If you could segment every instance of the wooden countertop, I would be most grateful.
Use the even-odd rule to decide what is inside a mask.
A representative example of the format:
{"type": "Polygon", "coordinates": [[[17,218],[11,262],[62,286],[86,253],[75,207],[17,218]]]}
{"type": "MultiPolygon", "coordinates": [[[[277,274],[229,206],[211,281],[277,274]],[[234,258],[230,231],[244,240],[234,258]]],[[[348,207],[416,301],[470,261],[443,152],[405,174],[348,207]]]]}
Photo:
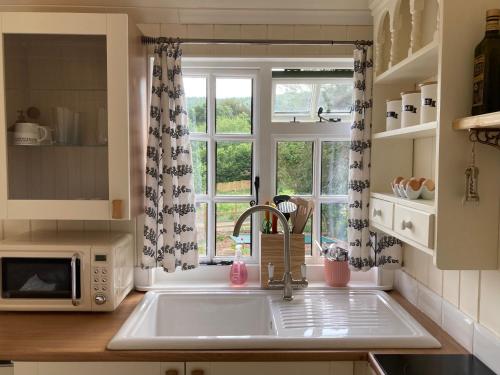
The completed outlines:
{"type": "Polygon", "coordinates": [[[143,293],[132,292],[115,312],[109,313],[18,312],[0,312],[0,360],[27,361],[179,361],[331,361],[339,360],[350,361],[362,361],[369,360],[369,353],[421,353],[444,354],[462,354],[468,352],[436,325],[431,319],[427,317],[396,292],[388,293],[396,300],[442,344],[441,349],[398,349],[314,350],[171,350],[117,351],[107,351],[106,345],[142,298],[143,293]]]}

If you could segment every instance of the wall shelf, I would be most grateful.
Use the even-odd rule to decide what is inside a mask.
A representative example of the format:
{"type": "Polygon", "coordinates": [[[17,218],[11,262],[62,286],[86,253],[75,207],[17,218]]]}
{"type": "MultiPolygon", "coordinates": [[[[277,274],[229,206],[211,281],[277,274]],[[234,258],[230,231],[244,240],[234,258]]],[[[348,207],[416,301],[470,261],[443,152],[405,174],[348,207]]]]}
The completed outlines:
{"type": "Polygon", "coordinates": [[[493,129],[495,128],[500,129],[500,111],[498,112],[491,113],[475,116],[473,116],[457,119],[453,121],[453,129],[458,130],[481,129],[493,129]]]}
{"type": "Polygon", "coordinates": [[[372,139],[413,139],[429,137],[435,136],[437,127],[437,122],[430,122],[422,124],[388,131],[381,132],[373,134],[372,139]]]}
{"type": "Polygon", "coordinates": [[[438,66],[438,41],[433,41],[409,56],[402,61],[391,67],[387,71],[375,77],[374,84],[391,84],[401,82],[415,82],[422,81],[437,74],[438,66]]]}
{"type": "Polygon", "coordinates": [[[467,130],[470,132],[469,137],[470,141],[492,146],[500,150],[500,112],[494,112],[481,115],[462,118],[453,121],[453,129],[458,130],[467,130]]]}
{"type": "Polygon", "coordinates": [[[429,213],[435,213],[436,211],[435,206],[435,200],[427,200],[421,199],[411,200],[398,197],[391,193],[381,193],[371,192],[371,197],[387,201],[403,206],[411,208],[429,213]]]}

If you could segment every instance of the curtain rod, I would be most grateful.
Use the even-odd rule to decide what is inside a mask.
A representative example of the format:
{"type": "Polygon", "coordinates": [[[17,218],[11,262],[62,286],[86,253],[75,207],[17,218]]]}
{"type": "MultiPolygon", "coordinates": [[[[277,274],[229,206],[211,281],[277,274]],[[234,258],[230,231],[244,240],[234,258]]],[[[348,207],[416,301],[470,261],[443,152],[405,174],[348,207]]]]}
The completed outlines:
{"type": "Polygon", "coordinates": [[[183,44],[253,44],[276,45],[328,45],[332,46],[337,45],[366,45],[371,46],[374,42],[370,40],[344,41],[342,40],[291,40],[269,39],[216,39],[194,38],[176,38],[158,37],[142,36],[141,40],[143,45],[144,44],[148,45],[161,43],[176,42],[183,44]]]}

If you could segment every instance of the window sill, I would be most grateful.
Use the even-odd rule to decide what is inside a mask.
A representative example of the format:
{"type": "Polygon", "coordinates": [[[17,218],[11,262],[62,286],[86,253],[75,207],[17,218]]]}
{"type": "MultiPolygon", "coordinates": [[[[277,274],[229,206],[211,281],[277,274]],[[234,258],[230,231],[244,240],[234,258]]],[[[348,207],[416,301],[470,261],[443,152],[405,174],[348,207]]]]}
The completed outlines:
{"type": "MultiPolygon", "coordinates": [[[[166,273],[160,268],[145,270],[138,267],[135,270],[135,288],[140,291],[161,290],[197,289],[210,290],[253,290],[260,289],[259,274],[259,266],[255,264],[248,264],[247,266],[249,277],[247,283],[241,286],[234,286],[228,281],[230,266],[201,266],[195,270],[185,271],[178,271],[174,273],[166,273]]],[[[365,289],[388,290],[392,289],[393,271],[382,271],[375,268],[367,272],[355,272],[351,273],[351,280],[346,288],[333,288],[335,289],[365,289]]],[[[324,282],[322,265],[308,265],[307,270],[310,289],[333,289],[324,282]]]]}

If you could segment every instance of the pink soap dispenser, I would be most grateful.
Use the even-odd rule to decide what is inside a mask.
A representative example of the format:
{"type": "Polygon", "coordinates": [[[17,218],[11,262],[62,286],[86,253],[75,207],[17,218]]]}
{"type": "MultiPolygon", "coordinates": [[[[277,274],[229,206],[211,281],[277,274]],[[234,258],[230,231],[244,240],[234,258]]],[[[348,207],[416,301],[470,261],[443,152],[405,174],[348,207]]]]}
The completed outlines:
{"type": "Polygon", "coordinates": [[[241,245],[237,245],[236,248],[235,257],[232,265],[230,271],[230,280],[233,285],[241,285],[246,282],[248,278],[248,274],[246,265],[241,258],[242,258],[241,245]]]}

